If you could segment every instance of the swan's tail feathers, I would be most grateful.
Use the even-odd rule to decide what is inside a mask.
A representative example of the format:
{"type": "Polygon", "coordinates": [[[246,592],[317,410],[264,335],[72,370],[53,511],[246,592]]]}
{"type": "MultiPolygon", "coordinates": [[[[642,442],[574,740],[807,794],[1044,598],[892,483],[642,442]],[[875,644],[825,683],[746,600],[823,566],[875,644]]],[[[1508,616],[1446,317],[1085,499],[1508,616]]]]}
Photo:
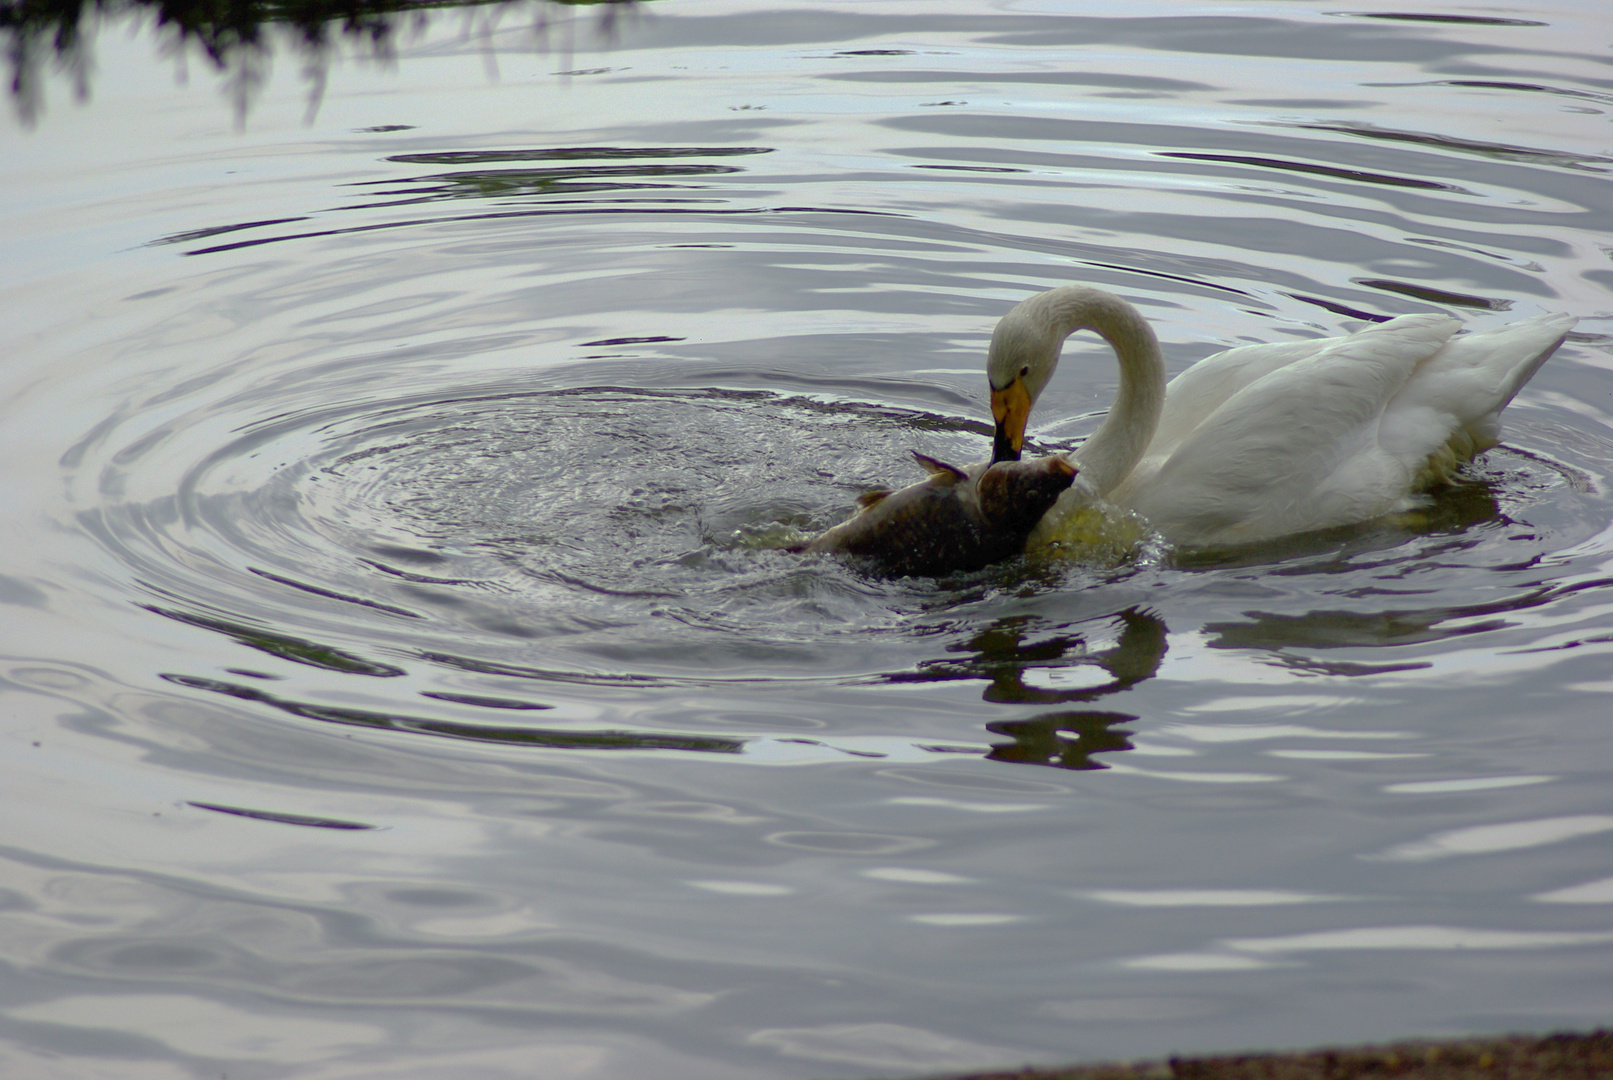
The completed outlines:
{"type": "Polygon", "coordinates": [[[1513,367],[1503,388],[1504,396],[1497,409],[1504,407],[1533,376],[1539,368],[1560,346],[1577,321],[1576,317],[1561,312],[1537,317],[1509,329],[1521,332],[1528,328],[1529,349],[1534,350],[1527,360],[1513,367]]]}
{"type": "Polygon", "coordinates": [[[1500,442],[1501,412],[1557,348],[1577,320],[1572,316],[1549,313],[1500,329],[1454,337],[1420,367],[1383,415],[1379,431],[1380,444],[1400,461],[1420,463],[1411,479],[1411,490],[1421,490],[1447,479],[1458,465],[1500,442]]]}
{"type": "Polygon", "coordinates": [[[1556,312],[1535,317],[1504,328],[1456,337],[1427,364],[1430,388],[1438,387],[1455,414],[1458,431],[1453,434],[1453,448],[1462,459],[1500,442],[1500,414],[1545,361],[1556,351],[1578,319],[1556,312]],[[1456,445],[1466,441],[1472,446],[1456,445]]]}

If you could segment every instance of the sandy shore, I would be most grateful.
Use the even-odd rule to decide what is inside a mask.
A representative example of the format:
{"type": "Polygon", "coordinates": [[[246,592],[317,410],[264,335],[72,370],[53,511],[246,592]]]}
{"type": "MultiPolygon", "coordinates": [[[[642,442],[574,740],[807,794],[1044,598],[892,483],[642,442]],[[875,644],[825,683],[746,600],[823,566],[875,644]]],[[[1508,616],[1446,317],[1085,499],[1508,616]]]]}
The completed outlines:
{"type": "Polygon", "coordinates": [[[1245,1054],[1209,1057],[1184,1057],[1148,1063],[1097,1065],[976,1072],[933,1080],[1353,1080],[1357,1078],[1427,1080],[1613,1080],[1613,1029],[1589,1033],[1405,1043],[1373,1047],[1280,1054],[1245,1054]]]}

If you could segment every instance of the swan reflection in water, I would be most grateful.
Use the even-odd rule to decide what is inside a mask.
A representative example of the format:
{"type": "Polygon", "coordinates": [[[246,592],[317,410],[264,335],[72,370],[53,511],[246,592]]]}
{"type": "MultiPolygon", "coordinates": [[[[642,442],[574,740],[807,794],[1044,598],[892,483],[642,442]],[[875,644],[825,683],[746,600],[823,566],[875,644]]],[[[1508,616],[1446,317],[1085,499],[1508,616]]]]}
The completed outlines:
{"type": "MultiPolygon", "coordinates": [[[[1035,617],[1022,615],[999,619],[972,637],[949,647],[949,651],[971,655],[923,662],[917,671],[887,677],[891,683],[980,679],[987,681],[982,700],[992,704],[1051,705],[1094,702],[1127,689],[1156,675],[1167,649],[1167,629],[1162,619],[1144,609],[1131,608],[1100,620],[1104,628],[1094,633],[1061,628],[1061,632],[1041,637],[1045,624],[1035,617]],[[1117,629],[1113,645],[1093,649],[1089,640],[1117,629]],[[1058,686],[1066,678],[1081,685],[1058,686]],[[1097,676],[1098,682],[1080,678],[1083,674],[1097,676]]],[[[985,725],[991,733],[1008,736],[1013,741],[993,744],[988,759],[1075,769],[1105,768],[1092,754],[1130,749],[1129,731],[1116,726],[1138,720],[1133,714],[1094,710],[1062,710],[1020,719],[991,721],[985,725]]]]}
{"type": "Polygon", "coordinates": [[[1134,749],[1129,740],[1132,731],[1117,725],[1132,723],[1140,718],[1132,714],[1095,710],[1078,710],[1046,714],[1026,720],[990,722],[986,725],[989,732],[1011,737],[1011,742],[993,744],[986,757],[991,760],[1049,766],[1075,770],[1095,770],[1109,767],[1092,756],[1099,753],[1134,749]]]}

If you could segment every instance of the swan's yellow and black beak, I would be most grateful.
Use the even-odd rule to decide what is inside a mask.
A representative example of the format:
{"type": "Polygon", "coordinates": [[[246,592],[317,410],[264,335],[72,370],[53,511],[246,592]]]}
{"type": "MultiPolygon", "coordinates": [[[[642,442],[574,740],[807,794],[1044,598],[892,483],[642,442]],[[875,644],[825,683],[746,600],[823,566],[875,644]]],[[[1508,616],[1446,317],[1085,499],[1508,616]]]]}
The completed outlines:
{"type": "Polygon", "coordinates": [[[1025,431],[1032,402],[1022,376],[1016,376],[1006,387],[999,389],[994,387],[991,391],[991,406],[995,424],[993,463],[1007,460],[1016,461],[1020,459],[1025,431]]]}

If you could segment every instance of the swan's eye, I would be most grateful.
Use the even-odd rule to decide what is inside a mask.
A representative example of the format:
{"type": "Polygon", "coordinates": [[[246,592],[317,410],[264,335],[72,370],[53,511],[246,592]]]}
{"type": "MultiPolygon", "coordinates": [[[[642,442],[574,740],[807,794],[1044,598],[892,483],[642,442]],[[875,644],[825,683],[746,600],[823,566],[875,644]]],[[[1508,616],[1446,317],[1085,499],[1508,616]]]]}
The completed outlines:
{"type": "Polygon", "coordinates": [[[1028,376],[1030,370],[1028,365],[1021,368],[1020,375],[1022,377],[1028,376]]]}

